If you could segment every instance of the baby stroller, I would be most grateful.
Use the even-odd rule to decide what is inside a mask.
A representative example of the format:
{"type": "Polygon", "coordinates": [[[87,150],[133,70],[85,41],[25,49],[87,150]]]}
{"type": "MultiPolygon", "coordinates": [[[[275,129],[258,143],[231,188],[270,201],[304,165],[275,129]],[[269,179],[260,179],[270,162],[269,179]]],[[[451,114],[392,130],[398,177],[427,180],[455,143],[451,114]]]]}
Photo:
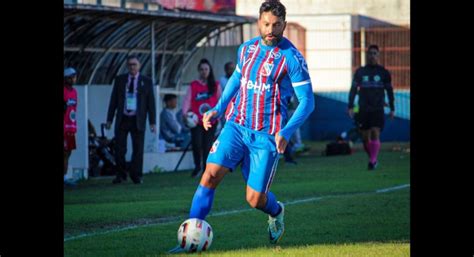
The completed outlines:
{"type": "Polygon", "coordinates": [[[104,176],[110,176],[115,175],[116,171],[115,152],[115,140],[105,137],[104,131],[106,124],[104,123],[101,124],[101,135],[99,138],[97,135],[94,127],[89,119],[88,123],[89,131],[89,176],[93,177],[104,176]]]}

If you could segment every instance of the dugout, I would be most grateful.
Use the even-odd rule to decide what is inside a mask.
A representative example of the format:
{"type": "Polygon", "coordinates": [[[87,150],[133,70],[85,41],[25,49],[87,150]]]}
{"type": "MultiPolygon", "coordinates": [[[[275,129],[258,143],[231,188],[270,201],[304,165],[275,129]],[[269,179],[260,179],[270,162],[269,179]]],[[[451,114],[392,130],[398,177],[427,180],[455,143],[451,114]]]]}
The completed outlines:
{"type": "MultiPolygon", "coordinates": [[[[88,160],[88,143],[87,120],[91,120],[92,124],[97,128],[105,121],[107,108],[113,81],[116,75],[127,72],[125,64],[126,57],[131,54],[137,55],[142,63],[141,73],[152,78],[155,84],[157,109],[157,124],[159,128],[159,114],[161,110],[161,94],[167,92],[182,92],[182,88],[189,81],[183,81],[198,52],[214,62],[222,62],[235,59],[235,50],[239,44],[243,42],[243,25],[256,22],[256,18],[233,15],[176,10],[140,10],[98,5],[72,4],[64,4],[64,66],[74,67],[78,72],[78,79],[76,88],[78,92],[78,117],[77,148],[71,156],[68,176],[87,177],[88,160]]],[[[151,135],[148,127],[145,138],[144,174],[148,172],[158,165],[165,170],[172,170],[179,156],[167,156],[165,160],[162,153],[158,153],[158,135],[151,135]]],[[[187,168],[186,163],[192,164],[192,156],[186,157],[181,168],[187,168]]],[[[129,160],[131,156],[130,138],[126,159],[129,160]]],[[[110,130],[107,136],[112,137],[114,133],[110,130]]],[[[190,71],[195,72],[194,66],[190,71]]]]}

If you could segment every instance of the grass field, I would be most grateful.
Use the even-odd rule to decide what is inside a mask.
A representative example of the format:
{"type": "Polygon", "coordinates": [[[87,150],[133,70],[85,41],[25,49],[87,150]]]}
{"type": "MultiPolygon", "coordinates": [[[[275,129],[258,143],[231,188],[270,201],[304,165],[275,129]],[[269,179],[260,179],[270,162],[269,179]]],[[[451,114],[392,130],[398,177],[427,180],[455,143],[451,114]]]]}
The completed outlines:
{"type": "MultiPolygon", "coordinates": [[[[245,200],[245,186],[239,169],[227,176],[216,191],[213,208],[207,219],[214,231],[214,239],[209,251],[201,254],[208,256],[399,256],[410,256],[410,187],[410,152],[394,150],[394,146],[410,147],[403,144],[383,144],[379,159],[379,166],[375,172],[367,170],[367,155],[360,149],[350,156],[324,157],[320,153],[325,144],[308,142],[312,150],[297,158],[298,165],[285,164],[281,159],[271,190],[285,204],[285,234],[277,246],[268,244],[267,215],[257,210],[251,210],[245,200]]],[[[81,181],[76,189],[64,189],[64,256],[162,256],[177,243],[177,230],[180,223],[186,219],[192,198],[199,181],[190,177],[190,172],[175,172],[144,175],[144,185],[134,185],[130,181],[117,185],[111,185],[111,178],[81,181]]]]}

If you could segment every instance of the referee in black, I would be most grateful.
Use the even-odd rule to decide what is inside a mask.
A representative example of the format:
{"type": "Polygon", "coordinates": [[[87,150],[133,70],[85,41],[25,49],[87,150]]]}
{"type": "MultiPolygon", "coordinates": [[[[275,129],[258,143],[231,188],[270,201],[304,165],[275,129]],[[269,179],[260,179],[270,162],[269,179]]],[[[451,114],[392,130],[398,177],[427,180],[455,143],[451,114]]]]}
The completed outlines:
{"type": "Polygon", "coordinates": [[[369,157],[368,170],[374,170],[377,166],[377,158],[380,147],[380,134],[383,129],[385,120],[384,119],[385,91],[387,91],[390,109],[390,118],[393,119],[395,110],[393,88],[391,82],[391,75],[383,66],[378,64],[380,52],[378,45],[369,45],[367,52],[367,65],[359,68],[355,72],[349,95],[348,110],[348,114],[352,119],[354,114],[353,110],[355,95],[359,95],[358,103],[359,107],[359,127],[362,133],[364,149],[367,153],[369,157]]]}

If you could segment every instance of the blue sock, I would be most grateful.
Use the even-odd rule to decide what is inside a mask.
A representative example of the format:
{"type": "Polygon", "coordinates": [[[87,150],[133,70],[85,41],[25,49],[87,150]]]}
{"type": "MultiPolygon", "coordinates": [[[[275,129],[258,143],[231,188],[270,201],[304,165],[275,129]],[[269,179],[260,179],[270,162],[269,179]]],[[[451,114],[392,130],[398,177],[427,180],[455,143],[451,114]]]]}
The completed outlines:
{"type": "Polygon", "coordinates": [[[282,210],[280,205],[277,203],[276,198],[274,194],[270,192],[268,192],[266,196],[267,196],[267,201],[265,207],[262,209],[261,210],[266,213],[273,217],[276,217],[281,211],[282,210]]]}
{"type": "Polygon", "coordinates": [[[190,210],[189,218],[198,218],[204,220],[207,215],[209,212],[212,206],[214,195],[215,189],[212,189],[199,185],[195,193],[193,198],[192,203],[190,210]]]}

